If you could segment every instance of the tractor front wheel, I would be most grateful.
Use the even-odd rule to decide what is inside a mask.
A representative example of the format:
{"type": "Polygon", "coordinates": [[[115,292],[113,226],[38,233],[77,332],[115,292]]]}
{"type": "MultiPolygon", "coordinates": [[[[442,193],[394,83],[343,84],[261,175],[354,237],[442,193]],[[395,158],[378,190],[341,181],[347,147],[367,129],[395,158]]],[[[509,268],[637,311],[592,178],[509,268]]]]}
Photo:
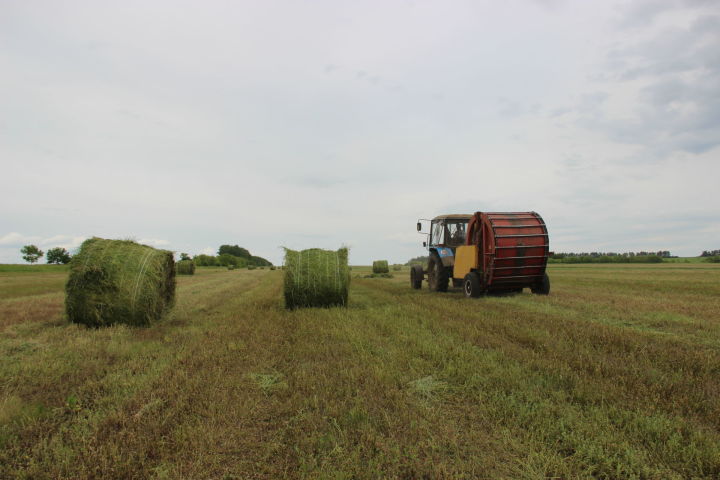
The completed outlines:
{"type": "Polygon", "coordinates": [[[479,275],[475,272],[469,272],[464,278],[464,292],[467,297],[472,298],[476,298],[481,296],[481,281],[479,275]]]}
{"type": "Polygon", "coordinates": [[[448,272],[439,256],[436,252],[432,252],[429,257],[428,266],[428,285],[431,291],[446,292],[448,288],[449,280],[448,272]]]}

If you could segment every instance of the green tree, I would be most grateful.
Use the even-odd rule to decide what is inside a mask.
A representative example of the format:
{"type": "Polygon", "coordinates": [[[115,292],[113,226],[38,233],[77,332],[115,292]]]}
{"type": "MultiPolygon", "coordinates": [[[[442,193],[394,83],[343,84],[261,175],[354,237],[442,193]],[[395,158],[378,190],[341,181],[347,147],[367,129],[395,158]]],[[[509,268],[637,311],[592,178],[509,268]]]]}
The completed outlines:
{"type": "Polygon", "coordinates": [[[229,266],[231,265],[235,267],[244,267],[247,263],[246,259],[232,255],[227,253],[222,253],[224,254],[218,255],[217,259],[218,263],[222,266],[229,266]]]}
{"type": "Polygon", "coordinates": [[[239,245],[222,245],[219,247],[218,254],[219,256],[225,254],[233,255],[233,256],[241,258],[249,259],[251,256],[250,252],[246,249],[238,246],[239,245]]]}
{"type": "Polygon", "coordinates": [[[180,256],[180,261],[187,260],[191,260],[190,256],[186,253],[181,253],[180,256]]]}
{"type": "Polygon", "coordinates": [[[266,266],[270,266],[273,264],[272,263],[262,257],[255,256],[251,256],[248,260],[248,264],[253,264],[260,267],[266,266]]]}
{"type": "Polygon", "coordinates": [[[30,263],[36,263],[40,257],[44,256],[44,252],[40,250],[37,246],[33,245],[27,245],[21,248],[21,252],[24,256],[22,258],[26,261],[30,263]]]}
{"type": "Polygon", "coordinates": [[[56,247],[48,250],[46,257],[48,264],[67,264],[71,259],[69,252],[64,248],[60,247],[56,247]]]}
{"type": "Polygon", "coordinates": [[[209,255],[201,254],[194,256],[194,260],[197,266],[217,266],[218,264],[216,257],[209,255]]]}

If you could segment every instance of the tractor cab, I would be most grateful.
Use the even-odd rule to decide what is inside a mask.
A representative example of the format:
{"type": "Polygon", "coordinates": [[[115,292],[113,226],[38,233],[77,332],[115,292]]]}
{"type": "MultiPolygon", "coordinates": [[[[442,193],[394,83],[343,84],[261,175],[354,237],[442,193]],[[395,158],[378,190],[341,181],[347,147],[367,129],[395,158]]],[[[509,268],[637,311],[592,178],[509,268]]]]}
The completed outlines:
{"type": "MultiPolygon", "coordinates": [[[[450,256],[454,255],[455,250],[457,247],[465,244],[467,231],[467,225],[473,215],[466,214],[453,214],[451,215],[441,215],[430,220],[430,232],[425,232],[428,236],[428,241],[424,242],[426,247],[433,251],[440,249],[445,249],[450,256]]],[[[422,224],[418,221],[418,231],[422,231],[422,224]]],[[[441,257],[444,254],[440,253],[441,257]]]]}

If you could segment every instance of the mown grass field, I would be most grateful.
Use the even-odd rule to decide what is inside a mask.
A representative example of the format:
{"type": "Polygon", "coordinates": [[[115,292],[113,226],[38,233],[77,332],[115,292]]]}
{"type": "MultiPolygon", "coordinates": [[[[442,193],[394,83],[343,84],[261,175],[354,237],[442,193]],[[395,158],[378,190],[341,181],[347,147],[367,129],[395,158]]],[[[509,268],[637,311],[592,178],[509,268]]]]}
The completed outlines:
{"type": "Polygon", "coordinates": [[[69,324],[63,318],[65,270],[0,271],[0,478],[358,478],[720,478],[720,266],[708,264],[662,264],[658,265],[551,265],[552,294],[548,297],[525,295],[468,300],[458,290],[445,294],[410,290],[406,268],[392,279],[358,277],[370,270],[354,267],[349,308],[284,311],[281,301],[282,271],[199,269],[194,277],[178,277],[178,303],[168,318],[149,328],[114,327],[96,330],[69,324]]]}

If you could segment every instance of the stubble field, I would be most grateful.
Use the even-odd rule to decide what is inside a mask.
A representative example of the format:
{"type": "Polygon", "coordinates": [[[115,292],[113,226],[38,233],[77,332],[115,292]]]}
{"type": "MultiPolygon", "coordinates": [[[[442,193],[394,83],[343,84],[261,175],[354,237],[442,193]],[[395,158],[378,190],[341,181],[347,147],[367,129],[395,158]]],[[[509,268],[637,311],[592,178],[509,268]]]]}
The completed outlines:
{"type": "Polygon", "coordinates": [[[663,264],[659,265],[556,265],[549,267],[553,293],[546,298],[528,294],[467,300],[458,289],[445,294],[411,290],[406,268],[392,279],[360,278],[369,269],[353,268],[349,308],[286,311],[282,304],[282,271],[199,268],[193,277],[179,277],[177,303],[170,315],[150,328],[111,327],[97,330],[69,324],[63,317],[65,269],[51,269],[0,272],[0,478],[380,478],[720,478],[720,265],[663,264]]]}

